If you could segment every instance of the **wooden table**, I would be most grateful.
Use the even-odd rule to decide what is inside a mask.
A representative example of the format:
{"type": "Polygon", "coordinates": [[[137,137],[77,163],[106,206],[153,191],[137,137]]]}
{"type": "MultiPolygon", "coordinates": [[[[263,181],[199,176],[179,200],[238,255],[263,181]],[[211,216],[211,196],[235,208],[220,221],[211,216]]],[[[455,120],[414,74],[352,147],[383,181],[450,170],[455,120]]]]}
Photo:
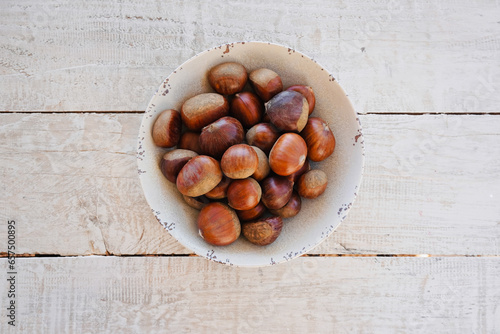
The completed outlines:
{"type": "Polygon", "coordinates": [[[7,316],[11,301],[15,301],[15,330],[27,333],[185,333],[251,332],[334,333],[500,333],[500,10],[498,2],[457,0],[452,2],[404,1],[289,1],[283,6],[270,1],[133,1],[129,2],[4,0],[0,1],[0,186],[1,313],[0,333],[14,332],[7,316]],[[366,162],[362,188],[350,214],[333,235],[307,255],[284,264],[261,268],[232,268],[195,256],[171,237],[156,221],[144,198],[136,170],[136,140],[143,111],[160,82],[184,60],[212,46],[236,40],[262,40],[288,45],[313,57],[333,73],[354,104],[362,122],[366,147],[366,162]],[[15,263],[11,269],[7,256],[9,221],[15,221],[15,263]],[[14,274],[15,298],[9,296],[11,270],[14,274]]]}

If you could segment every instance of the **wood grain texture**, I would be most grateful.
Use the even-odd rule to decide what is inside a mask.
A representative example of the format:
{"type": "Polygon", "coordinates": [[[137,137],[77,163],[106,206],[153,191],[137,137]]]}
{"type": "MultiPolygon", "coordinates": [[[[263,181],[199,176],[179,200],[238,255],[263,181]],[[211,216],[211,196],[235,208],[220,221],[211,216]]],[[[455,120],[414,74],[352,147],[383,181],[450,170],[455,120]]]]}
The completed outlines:
{"type": "MultiPolygon", "coordinates": [[[[332,236],[314,250],[312,254],[424,254],[447,255],[500,255],[500,178],[500,116],[423,115],[419,116],[366,115],[360,117],[364,130],[366,150],[366,167],[359,196],[345,221],[332,236]]],[[[137,175],[136,154],[135,149],[141,114],[10,114],[0,114],[0,163],[2,195],[0,203],[0,240],[6,240],[6,223],[8,219],[16,220],[19,227],[18,253],[30,253],[72,255],[105,254],[185,254],[190,252],[171,238],[156,221],[145,201],[137,175]]],[[[6,244],[0,244],[0,251],[5,251],[6,244]]]]}
{"type": "Polygon", "coordinates": [[[438,3],[427,1],[329,1],[315,0],[306,2],[294,0],[277,12],[273,2],[257,0],[250,3],[243,1],[147,1],[117,2],[50,0],[41,2],[33,0],[22,1],[4,0],[0,5],[0,110],[13,111],[142,111],[161,82],[172,70],[197,53],[223,43],[242,40],[260,40],[283,44],[308,54],[329,69],[347,92],[359,112],[497,112],[500,99],[500,26],[498,22],[499,2],[461,0],[438,3]]]}
{"type": "MultiPolygon", "coordinates": [[[[274,267],[256,268],[235,268],[213,263],[201,258],[154,258],[87,257],[83,258],[45,258],[17,260],[17,333],[225,333],[336,333],[498,333],[500,328],[500,258],[301,258],[274,267]]],[[[7,333],[6,319],[0,323],[0,332],[7,333]]],[[[7,291],[6,281],[1,279],[0,290],[7,291]]],[[[5,259],[0,259],[1,267],[5,273],[7,267],[5,259]]]]}

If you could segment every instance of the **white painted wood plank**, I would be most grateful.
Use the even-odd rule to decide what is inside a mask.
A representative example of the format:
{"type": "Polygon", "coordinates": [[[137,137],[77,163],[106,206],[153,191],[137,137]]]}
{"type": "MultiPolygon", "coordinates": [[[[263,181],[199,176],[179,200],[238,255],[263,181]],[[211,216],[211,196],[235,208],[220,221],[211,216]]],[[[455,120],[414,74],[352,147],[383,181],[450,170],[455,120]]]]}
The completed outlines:
{"type": "MultiPolygon", "coordinates": [[[[361,117],[364,129],[366,152],[365,174],[359,196],[345,221],[334,234],[311,253],[317,254],[375,254],[500,255],[500,192],[500,116],[410,116],[366,115],[361,117]]],[[[71,255],[96,254],[185,254],[190,252],[169,236],[155,220],[143,196],[136,170],[135,150],[137,132],[142,116],[138,114],[1,114],[0,119],[0,163],[2,195],[0,201],[0,240],[6,240],[6,221],[15,218],[19,227],[18,252],[71,255]]],[[[5,251],[5,245],[0,243],[0,251],[5,251]]]]}
{"type": "Polygon", "coordinates": [[[257,40],[275,42],[292,47],[313,57],[331,71],[348,93],[358,111],[437,112],[448,111],[465,112],[497,112],[500,100],[500,26],[498,22],[499,2],[458,0],[453,2],[403,1],[303,1],[293,0],[277,12],[273,1],[203,1],[199,2],[169,1],[98,2],[57,0],[40,1],[30,0],[24,1],[4,0],[0,7],[0,110],[19,111],[144,111],[151,96],[164,78],[174,69],[196,53],[223,43],[241,40],[257,40]]]}
{"type": "MultiPolygon", "coordinates": [[[[141,257],[86,257],[82,258],[29,258],[17,259],[16,306],[16,332],[29,333],[242,333],[498,333],[500,329],[500,258],[332,258],[304,257],[274,267],[256,268],[235,268],[213,263],[201,258],[141,257]]],[[[0,332],[7,333],[6,317],[0,323],[0,332]]],[[[8,290],[6,280],[2,278],[0,285],[1,292],[8,290]]],[[[1,267],[5,272],[7,260],[0,259],[1,267]]]]}

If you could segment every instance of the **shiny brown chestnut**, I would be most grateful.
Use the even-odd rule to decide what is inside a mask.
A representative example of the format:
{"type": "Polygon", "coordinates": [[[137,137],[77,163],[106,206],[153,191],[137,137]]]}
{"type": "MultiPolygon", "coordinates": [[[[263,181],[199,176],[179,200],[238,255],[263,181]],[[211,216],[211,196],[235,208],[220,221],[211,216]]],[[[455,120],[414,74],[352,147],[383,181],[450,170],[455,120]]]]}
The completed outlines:
{"type": "Polygon", "coordinates": [[[202,196],[217,186],[222,179],[223,174],[220,168],[219,162],[211,157],[203,155],[199,155],[194,157],[185,164],[180,171],[177,177],[176,184],[179,191],[184,195],[192,197],[202,196]]]}
{"type": "Polygon", "coordinates": [[[290,174],[291,175],[286,176],[291,182],[295,184],[297,182],[301,175],[310,170],[310,164],[308,160],[306,159],[305,163],[303,165],[299,170],[294,173],[290,174]]]}
{"type": "Polygon", "coordinates": [[[189,206],[198,210],[200,210],[205,206],[210,203],[211,203],[209,199],[206,197],[205,196],[191,197],[184,195],[183,196],[183,197],[185,201],[189,206]]]}
{"type": "Polygon", "coordinates": [[[270,210],[270,212],[274,215],[280,216],[282,219],[289,218],[296,216],[300,211],[301,209],[301,199],[299,195],[296,191],[293,191],[290,199],[287,204],[283,207],[279,209],[274,210],[270,210]]]}
{"type": "Polygon", "coordinates": [[[227,190],[232,180],[224,175],[222,179],[217,186],[205,194],[206,197],[210,199],[222,199],[226,197],[227,195],[227,190]]]}
{"type": "Polygon", "coordinates": [[[282,176],[270,176],[265,179],[261,182],[262,194],[262,201],[265,206],[269,209],[279,209],[286,205],[290,199],[292,194],[293,188],[293,183],[286,178],[282,176]]]}
{"type": "Polygon", "coordinates": [[[249,80],[251,84],[258,96],[262,98],[265,103],[275,95],[283,90],[283,86],[282,81],[279,75],[275,72],[269,69],[265,68],[261,68],[250,72],[249,76],[249,80]]]}
{"type": "Polygon", "coordinates": [[[301,93],[307,100],[309,108],[309,116],[314,110],[315,104],[316,98],[315,100],[315,95],[312,88],[310,86],[300,85],[294,85],[289,87],[285,90],[292,90],[301,93]]]}
{"type": "Polygon", "coordinates": [[[245,135],[244,130],[240,122],[236,119],[232,117],[227,116],[219,119],[208,125],[203,128],[199,138],[200,149],[206,154],[218,159],[220,159],[226,150],[233,145],[240,144],[243,140],[245,135]]]}
{"type": "Polygon", "coordinates": [[[161,112],[153,124],[152,137],[155,144],[160,147],[166,147],[168,148],[176,146],[180,139],[182,123],[181,118],[179,112],[173,109],[169,109],[161,112]]]}
{"type": "Polygon", "coordinates": [[[234,210],[222,203],[214,202],[203,207],[199,213],[197,220],[197,226],[199,231],[199,235],[207,242],[213,245],[220,246],[228,245],[237,240],[241,232],[241,224],[234,210]]]}
{"type": "Polygon", "coordinates": [[[268,123],[260,123],[255,125],[247,131],[246,136],[246,140],[249,145],[258,147],[267,154],[268,154],[276,141],[279,137],[280,133],[272,124],[268,123]]]}
{"type": "Polygon", "coordinates": [[[307,158],[307,147],[303,138],[299,135],[295,133],[286,133],[280,136],[269,153],[269,165],[274,172],[279,175],[286,176],[297,172],[304,164],[307,158]]]}
{"type": "Polygon", "coordinates": [[[321,170],[311,170],[302,175],[299,179],[297,184],[297,188],[299,195],[305,198],[312,199],[317,197],[324,193],[328,182],[326,174],[321,170]]]}
{"type": "Polygon", "coordinates": [[[268,114],[264,112],[263,116],[262,117],[262,123],[268,123],[272,122],[270,120],[270,118],[268,114]]]}
{"type": "Polygon", "coordinates": [[[277,216],[272,216],[266,218],[251,222],[247,222],[242,224],[242,233],[245,237],[248,240],[252,243],[257,245],[262,246],[268,245],[272,243],[277,239],[281,232],[283,224],[281,217],[277,216]]]}
{"type": "Polygon", "coordinates": [[[178,144],[178,148],[183,149],[185,149],[193,151],[199,154],[203,154],[199,144],[199,139],[200,133],[198,132],[186,131],[186,132],[182,134],[178,144]]]}
{"type": "Polygon", "coordinates": [[[259,218],[265,213],[267,209],[263,203],[259,201],[259,204],[253,208],[252,209],[244,210],[236,210],[236,212],[241,222],[242,221],[249,221],[254,220],[259,218]]]}
{"type": "Polygon", "coordinates": [[[258,165],[256,171],[251,175],[255,180],[260,181],[267,177],[268,176],[270,172],[270,168],[267,156],[261,149],[255,146],[251,146],[257,154],[258,158],[258,165]]]}
{"type": "Polygon", "coordinates": [[[231,115],[240,121],[243,126],[247,129],[260,122],[264,111],[264,106],[262,102],[257,95],[250,92],[242,92],[235,95],[231,102],[230,115],[231,115]]]}
{"type": "Polygon", "coordinates": [[[160,163],[160,169],[164,176],[171,182],[175,183],[178,175],[183,166],[192,158],[198,155],[197,153],[189,150],[181,149],[174,149],[164,154],[160,163]]]}
{"type": "Polygon", "coordinates": [[[258,156],[255,150],[250,146],[246,144],[239,144],[229,147],[223,154],[221,161],[221,169],[226,176],[232,179],[243,179],[251,176],[257,169],[259,162],[258,156]]]}
{"type": "Polygon", "coordinates": [[[242,91],[247,81],[248,77],[247,71],[244,66],[238,63],[232,62],[227,62],[215,66],[211,68],[208,74],[208,80],[211,87],[216,91],[221,94],[226,95],[231,95],[242,91]]]}
{"type": "Polygon", "coordinates": [[[269,117],[272,124],[279,130],[290,132],[301,132],[305,126],[307,122],[309,114],[309,108],[307,100],[303,95],[295,91],[289,90],[291,91],[283,91],[275,96],[265,104],[265,112],[269,117]]]}
{"type": "Polygon", "coordinates": [[[229,110],[229,104],[227,99],[222,95],[215,93],[203,93],[190,98],[184,102],[181,108],[181,114],[182,120],[188,129],[194,131],[198,131],[209,124],[228,114],[229,110]]]}
{"type": "Polygon", "coordinates": [[[248,210],[253,208],[258,205],[261,199],[262,193],[261,187],[258,182],[251,178],[233,180],[229,186],[227,192],[227,197],[229,206],[237,210],[248,210]]]}
{"type": "Polygon", "coordinates": [[[307,145],[308,151],[308,158],[311,160],[316,162],[324,160],[332,154],[335,148],[335,138],[327,123],[322,119],[318,117],[311,117],[308,121],[304,129],[301,133],[301,135],[304,139],[307,145]]]}

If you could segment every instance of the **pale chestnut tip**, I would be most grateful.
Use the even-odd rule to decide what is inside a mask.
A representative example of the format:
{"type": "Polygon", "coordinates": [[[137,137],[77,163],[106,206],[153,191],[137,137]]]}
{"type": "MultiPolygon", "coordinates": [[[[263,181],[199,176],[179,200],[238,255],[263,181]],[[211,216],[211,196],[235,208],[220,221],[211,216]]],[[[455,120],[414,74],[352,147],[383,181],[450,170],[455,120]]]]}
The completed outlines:
{"type": "Polygon", "coordinates": [[[215,66],[211,68],[208,74],[208,79],[209,83],[214,90],[221,94],[226,95],[231,95],[242,91],[247,81],[248,77],[247,71],[244,66],[238,63],[232,62],[227,62],[215,66]]]}
{"type": "Polygon", "coordinates": [[[250,82],[255,91],[263,100],[265,102],[269,101],[271,98],[283,90],[283,86],[281,78],[277,73],[269,69],[265,68],[260,68],[250,72],[249,77],[250,82]]]}

